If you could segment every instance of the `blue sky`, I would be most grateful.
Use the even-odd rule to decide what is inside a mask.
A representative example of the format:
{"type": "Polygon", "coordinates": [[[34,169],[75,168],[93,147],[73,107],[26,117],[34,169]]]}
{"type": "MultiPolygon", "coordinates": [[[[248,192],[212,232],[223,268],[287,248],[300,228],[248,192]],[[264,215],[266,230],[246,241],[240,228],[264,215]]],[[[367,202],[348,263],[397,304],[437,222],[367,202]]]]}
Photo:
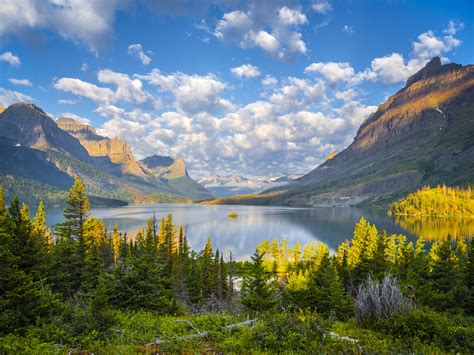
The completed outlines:
{"type": "Polygon", "coordinates": [[[192,177],[237,173],[251,177],[307,172],[322,162],[329,153],[341,150],[351,142],[359,126],[378,105],[404,85],[407,78],[434,56],[440,56],[443,62],[474,63],[474,3],[470,1],[319,0],[303,1],[226,1],[212,0],[167,2],[112,0],[0,0],[0,104],[5,106],[19,100],[35,103],[54,117],[68,116],[92,123],[102,134],[126,138],[139,158],[154,154],[184,157],[192,177]]]}

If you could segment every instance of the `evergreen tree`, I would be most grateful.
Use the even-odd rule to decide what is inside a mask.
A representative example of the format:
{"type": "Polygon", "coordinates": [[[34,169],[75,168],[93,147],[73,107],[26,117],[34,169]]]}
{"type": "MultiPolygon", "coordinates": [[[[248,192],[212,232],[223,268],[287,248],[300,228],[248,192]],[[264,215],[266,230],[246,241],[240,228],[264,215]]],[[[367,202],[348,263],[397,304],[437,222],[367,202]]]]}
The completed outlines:
{"type": "MultiPolygon", "coordinates": [[[[114,259],[114,263],[117,267],[121,254],[124,252],[123,247],[124,244],[121,236],[118,230],[118,226],[119,225],[115,224],[112,236],[112,240],[114,259]]],[[[127,254],[122,254],[125,255],[127,254]]]]}
{"type": "Polygon", "coordinates": [[[463,308],[467,297],[468,291],[463,281],[464,275],[460,266],[458,257],[455,255],[450,238],[446,240],[434,243],[430,252],[430,272],[429,276],[432,283],[433,291],[431,296],[430,305],[434,308],[442,311],[447,310],[458,310],[463,308]]]}
{"type": "Polygon", "coordinates": [[[241,303],[249,310],[257,312],[263,312],[274,308],[280,299],[276,291],[275,282],[270,280],[270,273],[264,269],[262,260],[264,255],[256,251],[252,258],[252,262],[243,281],[241,292],[241,303]]]}
{"type": "Polygon", "coordinates": [[[86,196],[86,191],[82,181],[78,176],[75,176],[74,183],[69,191],[68,198],[66,201],[66,206],[64,210],[64,214],[65,222],[58,224],[58,235],[65,237],[71,237],[76,239],[80,244],[83,237],[84,225],[89,209],[89,202],[86,196]]]}

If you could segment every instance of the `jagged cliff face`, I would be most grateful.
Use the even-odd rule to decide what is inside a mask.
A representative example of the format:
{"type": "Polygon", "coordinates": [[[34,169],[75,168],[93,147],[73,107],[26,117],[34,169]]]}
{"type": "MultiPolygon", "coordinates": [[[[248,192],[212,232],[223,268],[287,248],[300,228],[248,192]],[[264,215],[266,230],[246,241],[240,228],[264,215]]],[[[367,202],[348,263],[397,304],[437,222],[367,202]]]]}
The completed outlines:
{"type": "MultiPolygon", "coordinates": [[[[112,164],[120,165],[120,172],[143,177],[146,175],[143,169],[137,161],[129,145],[126,141],[119,138],[109,138],[98,135],[95,129],[87,124],[81,123],[71,118],[61,118],[56,121],[59,127],[79,140],[82,145],[92,157],[103,158],[108,158],[112,164]]],[[[107,165],[102,162],[104,167],[107,165]]]]}
{"type": "Polygon", "coordinates": [[[361,125],[353,142],[350,146],[289,186],[276,197],[269,199],[266,203],[319,206],[324,205],[348,205],[388,201],[414,190],[423,185],[435,185],[441,183],[452,185],[472,184],[474,180],[474,65],[463,66],[455,64],[441,65],[439,58],[435,58],[423,69],[408,79],[407,85],[384,103],[361,125]]]}
{"type": "Polygon", "coordinates": [[[63,151],[82,161],[90,163],[91,159],[87,152],[77,139],[60,129],[54,121],[41,109],[33,104],[27,104],[20,102],[10,106],[0,114],[0,138],[4,141],[11,145],[26,147],[42,150],[48,150],[50,149],[63,151]]]}

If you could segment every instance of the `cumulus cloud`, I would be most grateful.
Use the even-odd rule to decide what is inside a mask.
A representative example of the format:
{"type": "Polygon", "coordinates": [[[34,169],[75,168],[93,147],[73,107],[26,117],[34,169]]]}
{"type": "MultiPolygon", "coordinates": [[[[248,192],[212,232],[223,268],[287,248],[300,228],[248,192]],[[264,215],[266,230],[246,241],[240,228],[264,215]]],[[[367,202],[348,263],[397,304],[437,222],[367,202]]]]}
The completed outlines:
{"type": "Polygon", "coordinates": [[[109,84],[113,84],[117,86],[115,93],[115,101],[121,100],[133,103],[140,105],[153,102],[153,99],[151,95],[143,89],[143,83],[138,79],[131,79],[128,74],[118,73],[108,69],[104,70],[100,70],[98,74],[98,80],[103,83],[109,84]]]}
{"type": "Polygon", "coordinates": [[[243,48],[259,47],[268,53],[283,59],[291,57],[296,54],[305,54],[307,51],[306,45],[299,30],[300,26],[304,25],[308,22],[305,14],[298,8],[291,8],[287,6],[280,6],[278,2],[259,2],[255,1],[248,5],[248,9],[231,11],[224,14],[222,18],[217,24],[214,31],[214,36],[218,39],[227,42],[232,42],[243,48]]]}
{"type": "Polygon", "coordinates": [[[60,78],[54,83],[54,87],[59,90],[65,91],[75,95],[80,96],[86,97],[94,101],[99,102],[111,102],[115,101],[115,93],[111,89],[107,88],[99,87],[93,84],[74,78],[60,78]]]}
{"type": "Polygon", "coordinates": [[[321,62],[317,63],[313,63],[305,68],[305,73],[318,73],[322,76],[328,81],[333,83],[341,81],[349,81],[355,74],[354,70],[349,63],[344,63],[328,62],[326,63],[321,62]]]}
{"type": "Polygon", "coordinates": [[[151,108],[155,108],[159,106],[159,100],[155,99],[151,94],[144,90],[142,82],[136,78],[132,79],[129,75],[121,73],[115,72],[109,69],[105,69],[98,72],[98,81],[105,84],[111,84],[116,86],[115,91],[107,87],[103,87],[75,78],[60,78],[54,83],[54,87],[59,90],[71,93],[71,94],[88,98],[99,103],[113,103],[119,101],[129,102],[139,106],[148,106],[151,108]]]}
{"type": "Polygon", "coordinates": [[[266,75],[264,79],[263,78],[262,83],[265,87],[270,88],[274,87],[278,84],[278,80],[273,76],[270,75],[266,75]]]}
{"type": "Polygon", "coordinates": [[[259,68],[250,64],[244,64],[238,67],[231,68],[231,72],[236,76],[240,78],[251,78],[259,76],[260,74],[259,68]]]}
{"type": "Polygon", "coordinates": [[[29,96],[19,92],[15,91],[8,90],[0,87],[0,106],[2,106],[6,107],[16,102],[20,101],[27,102],[31,102],[35,100],[29,96]]]}
{"type": "Polygon", "coordinates": [[[94,52],[101,48],[111,31],[116,12],[127,6],[129,0],[91,0],[87,1],[77,0],[57,0],[51,1],[17,0],[0,5],[0,36],[11,34],[15,35],[29,30],[44,29],[53,32],[66,39],[85,44],[94,52]]]}
{"type": "Polygon", "coordinates": [[[142,47],[141,44],[132,44],[128,46],[128,54],[138,57],[144,65],[149,65],[151,62],[151,58],[144,52],[142,47]]]}
{"type": "Polygon", "coordinates": [[[196,114],[202,112],[210,112],[214,113],[228,110],[232,108],[233,104],[220,96],[227,85],[215,76],[210,74],[202,76],[200,75],[189,75],[179,72],[167,75],[160,72],[160,70],[155,68],[148,75],[136,75],[136,77],[146,81],[152,85],[158,86],[162,92],[171,94],[174,101],[175,108],[182,112],[189,114],[196,114]]]}
{"type": "Polygon", "coordinates": [[[3,61],[8,63],[13,66],[19,66],[21,63],[21,61],[19,57],[15,55],[10,52],[4,52],[4,53],[0,55],[0,61],[3,61]]]}
{"type": "Polygon", "coordinates": [[[280,8],[278,12],[279,19],[280,23],[287,25],[301,25],[307,23],[307,20],[306,15],[297,10],[288,8],[289,7],[283,6],[285,7],[280,8]]]}
{"type": "Polygon", "coordinates": [[[325,14],[331,11],[332,11],[332,7],[328,0],[319,0],[315,2],[314,2],[312,6],[313,10],[317,13],[321,14],[325,14]]]}
{"type": "Polygon", "coordinates": [[[30,86],[31,88],[32,84],[31,81],[27,79],[19,79],[11,78],[7,80],[13,84],[23,86],[30,86]]]}

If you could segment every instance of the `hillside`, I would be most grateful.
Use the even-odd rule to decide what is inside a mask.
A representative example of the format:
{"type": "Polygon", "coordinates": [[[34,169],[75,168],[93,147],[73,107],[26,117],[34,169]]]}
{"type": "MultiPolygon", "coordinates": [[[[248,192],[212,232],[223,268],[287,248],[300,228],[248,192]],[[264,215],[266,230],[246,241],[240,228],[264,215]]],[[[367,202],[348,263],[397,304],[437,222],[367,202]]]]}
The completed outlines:
{"type": "MultiPolygon", "coordinates": [[[[474,65],[463,66],[455,64],[441,65],[440,58],[435,58],[420,71],[408,79],[406,86],[392,96],[384,103],[361,125],[351,145],[293,183],[277,190],[272,190],[273,197],[255,199],[255,204],[269,204],[303,206],[339,206],[363,204],[384,204],[412,192],[425,185],[430,186],[441,184],[460,186],[474,182],[474,78],[474,65]]],[[[228,200],[220,203],[238,203],[238,201],[228,200]]]]}
{"type": "Polygon", "coordinates": [[[136,160],[130,147],[127,142],[118,138],[112,139],[98,135],[93,127],[78,122],[72,119],[61,119],[56,122],[37,106],[23,103],[17,103],[10,106],[0,114],[0,183],[9,185],[8,198],[18,195],[31,204],[35,204],[42,198],[47,205],[58,205],[65,196],[64,192],[71,186],[74,174],[80,176],[90,192],[92,202],[101,205],[113,205],[131,203],[182,202],[211,197],[207,191],[187,176],[187,185],[181,181],[174,183],[149,171],[136,160]]]}
{"type": "Polygon", "coordinates": [[[197,199],[208,199],[213,195],[202,185],[191,178],[188,173],[183,159],[170,157],[153,155],[140,161],[141,165],[147,173],[153,175],[161,181],[165,181],[174,188],[184,193],[197,199]]]}
{"type": "Polygon", "coordinates": [[[389,210],[389,215],[400,216],[427,217],[463,217],[474,218],[474,192],[469,188],[465,189],[451,188],[444,186],[434,188],[423,188],[394,203],[389,210]]]}

